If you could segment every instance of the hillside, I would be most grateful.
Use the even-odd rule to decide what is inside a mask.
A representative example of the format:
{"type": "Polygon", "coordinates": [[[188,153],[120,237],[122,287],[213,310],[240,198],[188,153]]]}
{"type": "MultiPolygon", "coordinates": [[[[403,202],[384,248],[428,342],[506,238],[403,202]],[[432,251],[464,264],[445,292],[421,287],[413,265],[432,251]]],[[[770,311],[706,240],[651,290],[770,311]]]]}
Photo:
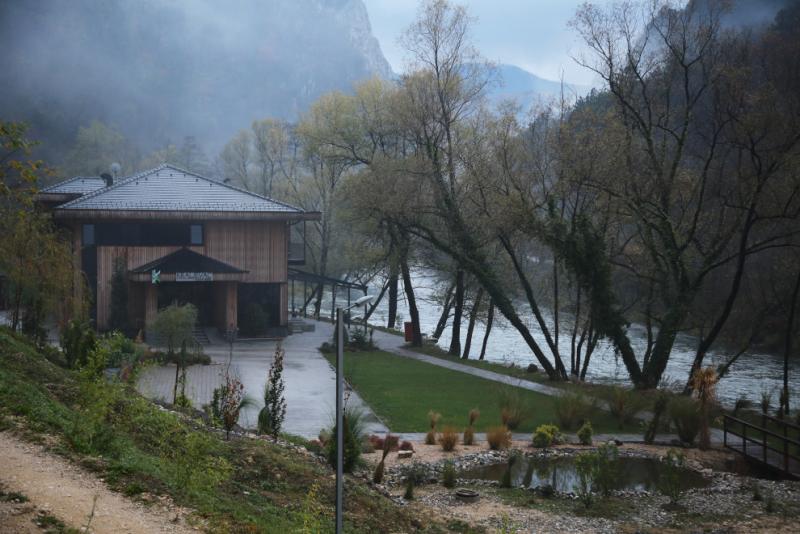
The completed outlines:
{"type": "Polygon", "coordinates": [[[0,67],[4,80],[0,114],[5,120],[23,120],[33,125],[32,136],[43,142],[41,156],[58,163],[79,127],[96,120],[111,124],[145,151],[193,135],[212,154],[240,128],[248,127],[254,119],[270,116],[293,119],[321,94],[335,89],[348,90],[354,82],[373,76],[390,77],[391,71],[370,28],[367,12],[361,0],[234,0],[223,3],[207,0],[105,2],[94,0],[49,0],[45,2],[3,2],[0,8],[0,67]]]}
{"type": "MultiPolygon", "coordinates": [[[[200,422],[162,409],[139,396],[129,384],[93,380],[58,365],[60,353],[48,349],[46,356],[5,328],[0,328],[0,431],[34,441],[97,474],[110,488],[140,503],[171,501],[189,512],[188,522],[200,523],[205,530],[229,532],[269,532],[328,531],[333,523],[333,471],[313,454],[301,447],[248,438],[222,439],[221,434],[208,429],[200,422]]],[[[430,521],[424,523],[356,478],[348,478],[345,528],[349,532],[444,530],[430,521]]],[[[18,491],[13,488],[0,488],[3,492],[18,491]]]]}

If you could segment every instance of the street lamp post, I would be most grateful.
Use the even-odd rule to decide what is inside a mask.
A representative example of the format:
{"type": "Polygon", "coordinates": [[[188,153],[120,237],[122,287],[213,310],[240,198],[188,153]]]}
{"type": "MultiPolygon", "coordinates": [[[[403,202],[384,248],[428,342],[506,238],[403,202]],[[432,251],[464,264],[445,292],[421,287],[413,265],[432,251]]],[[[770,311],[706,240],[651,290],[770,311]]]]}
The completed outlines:
{"type": "Polygon", "coordinates": [[[340,306],[336,311],[336,335],[337,339],[336,356],[336,445],[336,501],[335,505],[336,511],[336,525],[335,530],[336,534],[342,534],[343,516],[343,456],[344,440],[343,391],[344,387],[343,382],[344,367],[343,358],[343,312],[359,306],[365,305],[372,300],[374,296],[363,296],[344,310],[340,306]]]}

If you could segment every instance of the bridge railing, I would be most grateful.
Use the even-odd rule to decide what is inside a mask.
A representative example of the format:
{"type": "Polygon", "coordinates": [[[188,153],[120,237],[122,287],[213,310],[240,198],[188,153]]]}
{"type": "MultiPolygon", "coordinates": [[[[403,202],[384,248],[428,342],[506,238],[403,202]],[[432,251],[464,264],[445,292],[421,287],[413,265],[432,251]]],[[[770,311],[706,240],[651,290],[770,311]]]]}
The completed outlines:
{"type": "Polygon", "coordinates": [[[728,415],[723,415],[723,441],[725,447],[741,452],[746,456],[762,460],[764,463],[780,469],[787,473],[791,473],[790,464],[792,460],[800,464],[800,426],[768,415],[761,415],[761,426],[739,418],[728,415]],[[780,465],[776,465],[775,461],[769,462],[769,450],[777,453],[781,458],[780,465]],[[760,451],[751,446],[751,454],[747,451],[748,443],[760,447],[760,451]],[[772,424],[777,430],[767,428],[768,424],[772,424]],[[790,436],[790,431],[796,435],[797,439],[790,436]],[[740,442],[740,448],[736,446],[740,442]]]}

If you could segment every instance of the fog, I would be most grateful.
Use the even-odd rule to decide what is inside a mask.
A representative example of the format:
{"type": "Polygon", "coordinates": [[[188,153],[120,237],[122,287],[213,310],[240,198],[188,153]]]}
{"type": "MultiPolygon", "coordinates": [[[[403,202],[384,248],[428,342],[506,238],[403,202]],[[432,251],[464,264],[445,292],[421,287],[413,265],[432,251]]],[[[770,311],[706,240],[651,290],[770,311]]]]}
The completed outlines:
{"type": "Polygon", "coordinates": [[[45,140],[41,155],[60,160],[79,127],[96,119],[115,127],[144,151],[194,135],[211,155],[238,130],[249,125],[254,119],[269,116],[294,119],[318,96],[333,89],[349,89],[355,81],[374,75],[389,76],[391,71],[369,29],[366,12],[360,0],[237,0],[222,2],[210,0],[138,0],[134,2],[109,2],[98,0],[53,0],[26,2],[3,2],[0,8],[0,72],[4,73],[0,114],[7,120],[24,120],[32,125],[32,137],[45,140]]]}

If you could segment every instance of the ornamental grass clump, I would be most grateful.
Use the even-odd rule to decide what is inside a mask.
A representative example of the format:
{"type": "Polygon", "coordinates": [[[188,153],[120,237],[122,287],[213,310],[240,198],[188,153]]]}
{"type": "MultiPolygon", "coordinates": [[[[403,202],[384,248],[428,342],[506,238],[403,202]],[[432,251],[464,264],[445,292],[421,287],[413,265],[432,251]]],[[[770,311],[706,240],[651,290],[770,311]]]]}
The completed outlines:
{"type": "Polygon", "coordinates": [[[463,437],[463,445],[474,445],[474,425],[480,415],[480,411],[477,409],[473,409],[469,411],[468,420],[468,425],[464,432],[463,437]]]}
{"type": "Polygon", "coordinates": [[[385,460],[392,448],[392,442],[397,443],[397,437],[390,434],[382,441],[383,448],[382,449],[382,457],[373,474],[373,482],[376,484],[380,484],[383,480],[385,465],[385,460]],[[390,439],[394,437],[394,440],[390,439]]]}
{"type": "Polygon", "coordinates": [[[618,386],[614,386],[611,390],[610,397],[608,403],[609,411],[616,420],[620,429],[626,424],[634,421],[638,413],[642,410],[643,406],[642,399],[636,391],[618,386]]]}
{"type": "Polygon", "coordinates": [[[511,433],[506,426],[501,426],[499,427],[493,427],[489,429],[486,434],[486,437],[490,450],[502,450],[510,447],[512,439],[511,433]]]}
{"type": "Polygon", "coordinates": [[[555,414],[561,427],[569,430],[577,427],[589,418],[594,407],[583,394],[570,392],[556,397],[554,401],[555,414]]]}
{"type": "Polygon", "coordinates": [[[710,449],[710,430],[709,426],[710,412],[716,401],[716,385],[718,378],[715,368],[707,367],[702,369],[698,369],[694,374],[691,381],[691,385],[697,398],[699,404],[700,420],[699,435],[700,433],[699,445],[700,449],[705,450],[710,449]]]}
{"type": "Polygon", "coordinates": [[[425,440],[425,444],[430,445],[436,445],[436,427],[441,417],[441,414],[432,410],[428,412],[429,424],[429,430],[426,436],[425,440]]]}
{"type": "Polygon", "coordinates": [[[578,477],[578,487],[576,493],[577,496],[585,508],[589,508],[594,500],[592,488],[596,471],[596,453],[582,453],[577,456],[575,462],[575,466],[578,477]]]}
{"type": "Polygon", "coordinates": [[[443,451],[448,452],[452,452],[455,448],[458,441],[458,434],[453,427],[445,427],[439,438],[439,443],[441,446],[443,451]]]}
{"type": "Polygon", "coordinates": [[[517,428],[526,420],[530,417],[530,409],[527,399],[523,391],[518,388],[510,386],[506,386],[499,390],[498,399],[499,406],[501,410],[501,421],[502,425],[513,431],[517,428]]]}

